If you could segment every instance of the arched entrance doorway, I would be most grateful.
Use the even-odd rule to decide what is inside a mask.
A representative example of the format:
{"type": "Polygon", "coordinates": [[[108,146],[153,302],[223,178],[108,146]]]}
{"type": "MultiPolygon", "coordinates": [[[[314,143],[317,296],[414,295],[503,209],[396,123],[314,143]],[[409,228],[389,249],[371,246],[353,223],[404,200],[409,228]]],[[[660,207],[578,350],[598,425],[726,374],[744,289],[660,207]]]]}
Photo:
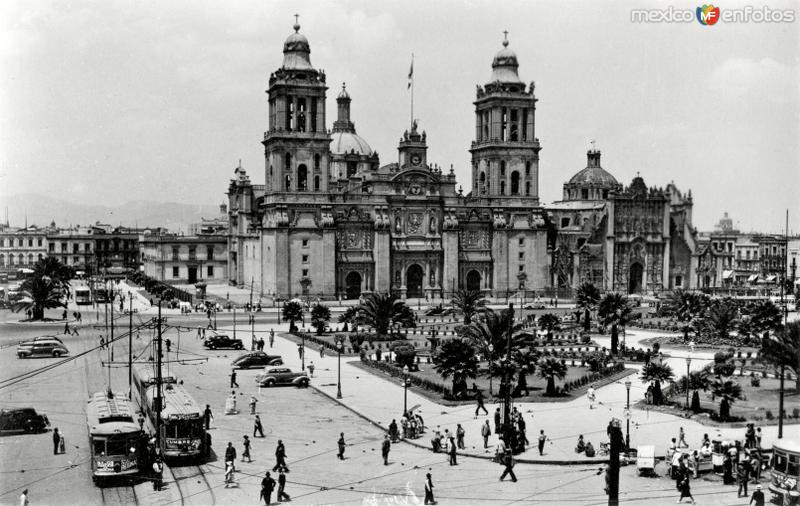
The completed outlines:
{"type": "Polygon", "coordinates": [[[476,270],[472,270],[467,273],[466,280],[466,289],[471,291],[474,290],[481,290],[481,275],[476,270]]]}
{"type": "Polygon", "coordinates": [[[424,274],[422,269],[419,265],[415,264],[408,268],[407,272],[406,285],[407,291],[406,293],[408,298],[420,298],[424,296],[422,286],[423,284],[424,274]]]}
{"type": "Polygon", "coordinates": [[[642,290],[642,286],[643,268],[642,264],[638,262],[634,262],[630,267],[629,276],[629,280],[628,293],[640,293],[642,290]]]}
{"type": "Polygon", "coordinates": [[[346,299],[358,299],[361,294],[361,287],[362,277],[358,272],[352,271],[347,275],[345,279],[346,289],[346,299]]]}

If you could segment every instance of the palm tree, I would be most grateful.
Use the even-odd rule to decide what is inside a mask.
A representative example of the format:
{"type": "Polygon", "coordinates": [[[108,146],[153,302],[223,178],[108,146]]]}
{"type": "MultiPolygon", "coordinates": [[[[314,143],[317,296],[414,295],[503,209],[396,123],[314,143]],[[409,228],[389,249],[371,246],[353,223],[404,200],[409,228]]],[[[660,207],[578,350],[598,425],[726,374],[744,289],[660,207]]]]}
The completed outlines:
{"type": "Polygon", "coordinates": [[[552,340],[553,336],[553,332],[560,329],[560,318],[556,315],[551,313],[547,313],[540,316],[538,320],[539,329],[547,331],[547,341],[552,340]]]}
{"type": "Polygon", "coordinates": [[[331,317],[331,310],[326,306],[321,304],[317,304],[311,308],[311,324],[317,331],[317,335],[321,335],[324,331],[331,317]]]}
{"type": "Polygon", "coordinates": [[[782,369],[788,368],[794,373],[796,380],[796,391],[800,393],[800,321],[794,321],[789,323],[772,336],[763,338],[761,347],[760,360],[782,369]]]}
{"type": "Polygon", "coordinates": [[[691,405],[691,410],[694,412],[700,412],[700,407],[699,390],[707,391],[711,383],[709,372],[707,369],[701,369],[703,370],[690,372],[687,385],[687,377],[683,376],[679,382],[683,390],[693,390],[691,405]]]}
{"type": "Polygon", "coordinates": [[[624,328],[634,319],[638,318],[639,314],[634,312],[626,297],[618,293],[609,293],[600,302],[598,308],[598,315],[604,327],[611,325],[611,353],[616,354],[618,349],[619,333],[618,329],[620,326],[624,328]]]}
{"type": "Polygon", "coordinates": [[[479,290],[470,290],[458,289],[454,295],[451,302],[459,311],[463,316],[464,325],[469,325],[474,314],[485,306],[485,300],[483,292],[479,290]]]}
{"type": "Polygon", "coordinates": [[[520,333],[521,324],[514,323],[513,313],[507,309],[496,311],[487,307],[481,314],[479,318],[475,318],[469,325],[457,327],[457,332],[465,339],[483,356],[489,361],[490,367],[488,371],[490,379],[490,394],[492,390],[492,377],[503,377],[504,371],[499,367],[492,366],[502,357],[507,355],[508,333],[510,328],[512,343],[511,348],[513,353],[525,345],[524,335],[520,333]]]}
{"type": "Polygon", "coordinates": [[[682,289],[675,289],[665,301],[662,309],[662,313],[675,317],[678,321],[683,322],[684,342],[689,342],[688,335],[694,321],[699,316],[704,312],[708,301],[705,295],[689,292],[682,289]]]}
{"type": "Polygon", "coordinates": [[[750,323],[753,329],[753,333],[757,334],[760,337],[769,337],[769,333],[773,333],[782,327],[782,317],[781,310],[770,300],[757,301],[749,307],[750,319],[750,323]]]}
{"type": "Polygon", "coordinates": [[[640,378],[643,383],[649,383],[652,385],[653,403],[659,406],[663,401],[663,397],[661,387],[661,382],[672,382],[674,377],[673,369],[668,364],[651,361],[644,366],[641,373],[640,378]]]}
{"type": "Polygon", "coordinates": [[[31,275],[24,280],[20,286],[20,292],[24,295],[24,299],[11,305],[14,312],[18,312],[22,310],[31,311],[32,320],[42,320],[44,317],[44,310],[60,307],[67,307],[63,300],[65,294],[63,285],[45,276],[37,276],[31,275]]]}
{"type": "Polygon", "coordinates": [[[283,321],[290,321],[290,332],[296,331],[295,321],[303,319],[303,308],[301,303],[295,300],[293,300],[288,302],[283,306],[282,311],[283,321]]]}
{"type": "Polygon", "coordinates": [[[736,399],[740,399],[742,396],[742,388],[737,382],[729,380],[720,380],[715,381],[712,385],[712,391],[714,395],[721,398],[719,410],[719,415],[722,420],[728,419],[730,416],[730,406],[736,399]]]}
{"type": "Polygon", "coordinates": [[[600,295],[599,291],[592,283],[584,282],[578,288],[576,292],[576,307],[584,310],[584,332],[590,332],[590,312],[597,304],[600,299],[600,295]]]}
{"type": "Polygon", "coordinates": [[[338,318],[338,323],[344,323],[345,325],[344,331],[348,331],[347,330],[348,323],[352,329],[359,321],[360,316],[359,313],[359,308],[356,306],[349,306],[338,318]]]}
{"type": "Polygon", "coordinates": [[[478,370],[478,361],[473,347],[468,341],[457,338],[446,340],[432,357],[434,368],[444,379],[452,377],[453,386],[452,390],[453,396],[457,396],[466,389],[466,378],[476,378],[478,370]]]}
{"type": "Polygon", "coordinates": [[[738,317],[737,310],[734,303],[729,299],[722,299],[714,302],[706,312],[705,316],[701,321],[699,326],[704,337],[720,341],[724,343],[728,342],[732,330],[738,317]]]}
{"type": "Polygon", "coordinates": [[[29,274],[28,277],[48,277],[57,284],[66,289],[70,288],[70,281],[75,275],[74,269],[61,263],[56,257],[44,257],[36,262],[33,266],[33,273],[29,274]]]}
{"type": "Polygon", "coordinates": [[[555,396],[555,378],[562,379],[566,378],[567,367],[564,363],[557,359],[552,357],[548,357],[540,360],[538,363],[539,376],[547,380],[545,396],[555,396]]]}
{"type": "Polygon", "coordinates": [[[360,318],[362,323],[373,327],[379,335],[383,336],[388,334],[392,325],[397,324],[403,327],[415,327],[416,323],[414,313],[404,302],[393,295],[378,293],[371,293],[365,298],[363,303],[359,306],[360,318]]]}

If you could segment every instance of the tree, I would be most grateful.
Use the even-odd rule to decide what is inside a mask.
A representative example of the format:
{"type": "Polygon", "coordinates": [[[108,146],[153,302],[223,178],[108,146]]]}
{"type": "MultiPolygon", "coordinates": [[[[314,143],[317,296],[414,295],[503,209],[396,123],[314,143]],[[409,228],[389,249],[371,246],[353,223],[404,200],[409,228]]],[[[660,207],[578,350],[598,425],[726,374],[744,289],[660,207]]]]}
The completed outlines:
{"type": "Polygon", "coordinates": [[[691,405],[691,410],[696,413],[701,410],[698,390],[706,391],[709,387],[711,382],[708,370],[706,369],[701,369],[703,370],[690,372],[688,379],[688,385],[686,376],[681,377],[679,384],[681,386],[681,390],[686,391],[686,389],[693,390],[691,405]]]}
{"type": "Polygon", "coordinates": [[[473,347],[468,341],[459,338],[446,340],[432,357],[434,368],[444,379],[452,377],[453,386],[452,391],[454,397],[460,396],[466,389],[466,378],[476,378],[478,370],[478,361],[473,347]]]}
{"type": "Polygon", "coordinates": [[[463,316],[464,325],[469,325],[474,314],[485,306],[485,300],[483,292],[479,290],[470,290],[458,289],[454,295],[451,302],[463,316]]]}
{"type": "Polygon", "coordinates": [[[643,366],[640,378],[643,383],[649,383],[652,385],[653,403],[659,406],[663,401],[663,396],[661,386],[661,382],[672,382],[674,377],[673,369],[668,364],[652,361],[643,366]]]}
{"type": "Polygon", "coordinates": [[[785,367],[794,372],[796,380],[796,391],[800,392],[800,321],[792,321],[770,337],[766,337],[762,339],[761,352],[759,356],[760,360],[778,368],[785,367]]]}
{"type": "Polygon", "coordinates": [[[54,257],[44,257],[36,262],[33,266],[33,272],[26,277],[38,277],[40,278],[47,277],[63,288],[66,292],[70,287],[70,280],[75,277],[75,272],[73,268],[65,265],[54,257]]]}
{"type": "Polygon", "coordinates": [[[707,311],[699,326],[704,337],[710,340],[725,343],[729,342],[730,334],[738,317],[736,305],[732,301],[732,299],[728,298],[714,301],[707,311]]]}
{"type": "Polygon", "coordinates": [[[584,332],[590,332],[590,326],[591,312],[597,304],[600,299],[600,292],[592,283],[584,282],[578,288],[576,292],[576,307],[582,309],[584,312],[584,332]]]}
{"type": "Polygon", "coordinates": [[[348,324],[353,328],[360,321],[359,308],[356,306],[349,306],[345,311],[345,312],[338,317],[338,322],[344,324],[344,330],[346,333],[348,324]]]}
{"type": "Polygon", "coordinates": [[[764,337],[768,337],[769,333],[773,333],[782,327],[782,316],[781,311],[771,300],[763,300],[753,303],[749,308],[750,318],[749,318],[753,331],[759,338],[764,337]]]}
{"type": "Polygon", "coordinates": [[[626,297],[618,293],[609,293],[600,302],[598,308],[598,316],[601,320],[603,327],[611,325],[611,354],[617,354],[619,336],[619,327],[625,327],[633,320],[639,317],[639,314],[634,312],[631,305],[626,297]]]}
{"type": "Polygon", "coordinates": [[[302,319],[304,311],[301,303],[295,300],[293,300],[288,302],[283,306],[282,311],[283,321],[290,321],[290,332],[296,331],[295,321],[302,319]]]}
{"type": "Polygon", "coordinates": [[[736,367],[735,363],[733,349],[727,351],[723,351],[715,353],[714,358],[713,371],[715,375],[727,377],[733,375],[736,367]]]}
{"type": "Polygon", "coordinates": [[[736,399],[740,399],[742,396],[742,388],[737,382],[730,380],[716,380],[712,385],[712,391],[716,397],[717,396],[721,398],[719,410],[719,415],[722,420],[728,419],[730,416],[730,406],[736,399]]]}
{"type": "Polygon", "coordinates": [[[326,306],[321,304],[317,304],[312,307],[311,314],[311,325],[317,330],[317,335],[321,335],[324,331],[331,317],[331,310],[326,306]]]}
{"type": "Polygon", "coordinates": [[[562,379],[566,378],[567,367],[564,363],[557,359],[552,357],[547,357],[538,362],[539,376],[547,380],[545,396],[555,396],[555,378],[562,379]]]}
{"type": "Polygon", "coordinates": [[[708,303],[708,298],[704,295],[686,291],[682,289],[678,289],[673,291],[665,301],[662,307],[662,313],[673,317],[684,324],[682,328],[684,335],[684,342],[689,342],[688,335],[696,318],[702,315],[708,303]]]}
{"type": "Polygon", "coordinates": [[[547,332],[547,339],[548,341],[552,340],[553,336],[553,332],[560,329],[560,318],[556,315],[551,313],[547,313],[540,316],[538,320],[538,324],[540,329],[547,332]]]}
{"type": "Polygon", "coordinates": [[[415,327],[416,323],[413,311],[404,302],[393,295],[378,293],[371,293],[365,297],[364,301],[359,307],[361,323],[372,326],[379,335],[383,336],[389,333],[391,325],[398,324],[403,327],[415,327]]]}
{"type": "Polygon", "coordinates": [[[66,306],[63,300],[65,293],[62,285],[55,281],[46,277],[30,275],[20,284],[20,291],[25,297],[12,305],[13,311],[18,312],[22,310],[31,311],[32,320],[42,320],[44,317],[44,310],[66,306]]]}

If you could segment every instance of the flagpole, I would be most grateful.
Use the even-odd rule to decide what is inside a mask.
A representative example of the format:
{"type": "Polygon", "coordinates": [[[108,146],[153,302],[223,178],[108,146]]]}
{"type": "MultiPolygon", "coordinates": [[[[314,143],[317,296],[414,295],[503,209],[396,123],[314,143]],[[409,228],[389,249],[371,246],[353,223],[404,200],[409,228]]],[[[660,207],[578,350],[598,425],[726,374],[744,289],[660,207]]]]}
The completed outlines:
{"type": "Polygon", "coordinates": [[[414,109],[414,80],[413,71],[414,55],[412,52],[412,58],[411,69],[412,69],[410,77],[411,81],[411,116],[410,120],[411,128],[413,131],[414,115],[413,111],[414,109]]]}

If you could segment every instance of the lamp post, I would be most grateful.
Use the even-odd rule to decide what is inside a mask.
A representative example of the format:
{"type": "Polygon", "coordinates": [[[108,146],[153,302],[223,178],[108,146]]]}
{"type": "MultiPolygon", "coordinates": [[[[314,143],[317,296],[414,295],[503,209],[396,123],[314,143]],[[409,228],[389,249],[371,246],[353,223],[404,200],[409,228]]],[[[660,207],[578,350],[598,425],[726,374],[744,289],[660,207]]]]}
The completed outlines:
{"type": "Polygon", "coordinates": [[[344,336],[340,334],[335,337],[337,351],[338,353],[338,360],[337,383],[337,399],[342,399],[341,380],[341,354],[343,350],[344,344],[344,336]]]}
{"type": "Polygon", "coordinates": [[[493,358],[493,354],[494,348],[493,343],[490,343],[488,347],[489,353],[489,378],[490,382],[489,389],[490,396],[494,395],[493,394],[493,378],[492,374],[493,358]]]}
{"type": "Polygon", "coordinates": [[[408,365],[404,365],[403,369],[404,379],[403,385],[404,387],[404,407],[403,414],[407,413],[407,398],[408,380],[408,376],[409,370],[408,365]]]}
{"type": "Polygon", "coordinates": [[[631,383],[630,379],[626,379],[624,383],[626,390],[626,409],[625,413],[626,421],[626,438],[625,443],[626,453],[629,452],[630,446],[630,436],[629,431],[631,414],[630,409],[630,393],[631,383]]]}
{"type": "Polygon", "coordinates": [[[691,351],[687,354],[686,361],[686,372],[687,370],[686,379],[686,409],[689,410],[689,393],[690,387],[689,389],[690,379],[690,366],[692,359],[691,351]]]}

